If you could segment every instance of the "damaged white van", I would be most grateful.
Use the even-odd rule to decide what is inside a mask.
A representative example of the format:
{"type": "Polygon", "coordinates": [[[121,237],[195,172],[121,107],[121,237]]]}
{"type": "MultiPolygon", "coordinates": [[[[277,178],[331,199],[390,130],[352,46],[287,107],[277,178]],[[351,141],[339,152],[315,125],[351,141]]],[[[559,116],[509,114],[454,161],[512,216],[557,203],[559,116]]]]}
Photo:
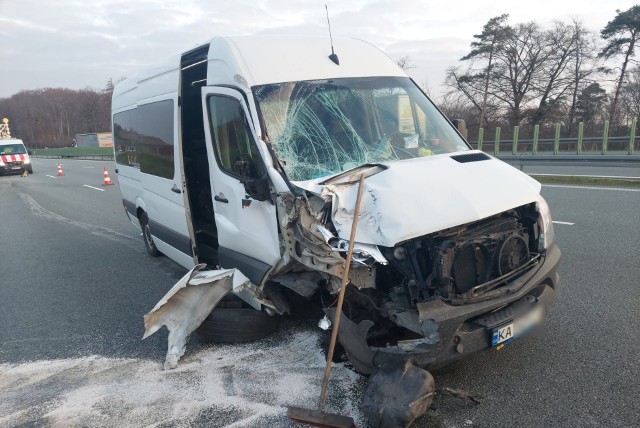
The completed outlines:
{"type": "Polygon", "coordinates": [[[275,316],[288,312],[292,293],[320,301],[329,315],[343,272],[359,177],[365,175],[363,196],[355,238],[354,253],[339,338],[354,369],[371,374],[380,364],[411,361],[423,368],[440,365],[476,351],[501,346],[525,333],[539,321],[554,298],[559,279],[556,270],[560,257],[547,204],[540,195],[540,184],[507,164],[471,148],[423,92],[394,62],[374,46],[360,40],[336,39],[334,57],[327,39],[262,37],[216,38],[118,84],[113,95],[113,136],[124,207],[131,221],[142,228],[145,245],[152,255],[164,254],[188,268],[205,263],[208,269],[231,269],[239,277],[208,303],[207,314],[228,291],[236,294],[257,311],[275,316]]]}

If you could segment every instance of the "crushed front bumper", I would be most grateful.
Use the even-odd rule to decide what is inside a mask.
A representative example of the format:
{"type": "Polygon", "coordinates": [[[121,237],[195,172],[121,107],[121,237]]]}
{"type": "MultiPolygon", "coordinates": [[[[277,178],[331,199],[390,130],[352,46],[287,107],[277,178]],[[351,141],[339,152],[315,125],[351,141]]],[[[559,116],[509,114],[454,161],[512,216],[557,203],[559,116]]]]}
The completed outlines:
{"type": "MultiPolygon", "coordinates": [[[[355,369],[363,374],[372,374],[377,366],[402,365],[411,359],[416,366],[428,369],[436,368],[475,352],[492,348],[492,331],[491,327],[509,321],[511,309],[525,302],[543,306],[546,312],[556,298],[556,291],[559,284],[559,277],[556,271],[560,257],[560,249],[554,243],[547,251],[543,261],[540,265],[524,275],[491,294],[491,298],[464,304],[455,305],[436,300],[419,304],[420,318],[432,320],[437,326],[439,339],[436,343],[419,340],[408,343],[383,347],[370,347],[366,340],[368,331],[373,325],[372,321],[366,320],[356,325],[343,314],[340,323],[339,339],[355,369]]],[[[328,311],[331,316],[336,312],[328,311]]]]}

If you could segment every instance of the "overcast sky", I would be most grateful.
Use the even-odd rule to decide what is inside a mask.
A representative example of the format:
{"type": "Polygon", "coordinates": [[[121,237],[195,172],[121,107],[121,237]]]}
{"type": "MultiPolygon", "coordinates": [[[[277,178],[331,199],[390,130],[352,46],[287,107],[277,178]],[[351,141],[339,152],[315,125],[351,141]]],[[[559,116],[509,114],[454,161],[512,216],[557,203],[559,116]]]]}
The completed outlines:
{"type": "Polygon", "coordinates": [[[512,24],[534,20],[546,27],[556,20],[568,21],[573,17],[582,20],[588,28],[599,31],[614,17],[617,9],[626,10],[638,0],[448,0],[444,1],[410,0],[177,0],[0,0],[0,97],[7,97],[21,90],[54,87],[82,88],[86,87],[103,88],[110,77],[115,79],[132,74],[146,65],[188,49],[217,35],[283,34],[288,35],[327,35],[327,28],[324,5],[328,3],[333,36],[353,36],[367,40],[382,49],[394,59],[407,55],[415,67],[408,72],[420,84],[426,83],[434,96],[441,94],[446,69],[468,52],[472,38],[492,16],[508,13],[512,24]]]}

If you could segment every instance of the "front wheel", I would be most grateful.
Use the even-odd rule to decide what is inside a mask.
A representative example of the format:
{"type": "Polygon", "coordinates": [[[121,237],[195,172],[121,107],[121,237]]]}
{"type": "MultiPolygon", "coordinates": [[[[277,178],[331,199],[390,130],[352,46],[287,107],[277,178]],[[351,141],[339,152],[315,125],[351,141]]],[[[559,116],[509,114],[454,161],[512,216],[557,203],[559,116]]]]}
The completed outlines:
{"type": "Polygon", "coordinates": [[[140,218],[140,223],[142,230],[144,242],[147,250],[149,254],[153,257],[157,257],[161,255],[160,251],[156,247],[152,237],[148,220],[148,217],[146,213],[143,213],[140,218]]]}

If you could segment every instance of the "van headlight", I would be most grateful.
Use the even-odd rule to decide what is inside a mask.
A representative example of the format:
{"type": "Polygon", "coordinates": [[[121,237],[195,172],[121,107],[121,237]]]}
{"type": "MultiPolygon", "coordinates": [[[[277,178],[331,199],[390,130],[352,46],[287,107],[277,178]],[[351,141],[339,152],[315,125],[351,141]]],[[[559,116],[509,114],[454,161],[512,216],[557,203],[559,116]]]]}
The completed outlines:
{"type": "Polygon", "coordinates": [[[540,236],[539,241],[539,252],[548,249],[553,242],[555,238],[552,220],[550,209],[547,203],[541,195],[539,195],[536,204],[539,215],[540,236]]]}
{"type": "Polygon", "coordinates": [[[29,158],[25,158],[23,162],[23,164],[30,164],[30,160],[29,158]]]}

